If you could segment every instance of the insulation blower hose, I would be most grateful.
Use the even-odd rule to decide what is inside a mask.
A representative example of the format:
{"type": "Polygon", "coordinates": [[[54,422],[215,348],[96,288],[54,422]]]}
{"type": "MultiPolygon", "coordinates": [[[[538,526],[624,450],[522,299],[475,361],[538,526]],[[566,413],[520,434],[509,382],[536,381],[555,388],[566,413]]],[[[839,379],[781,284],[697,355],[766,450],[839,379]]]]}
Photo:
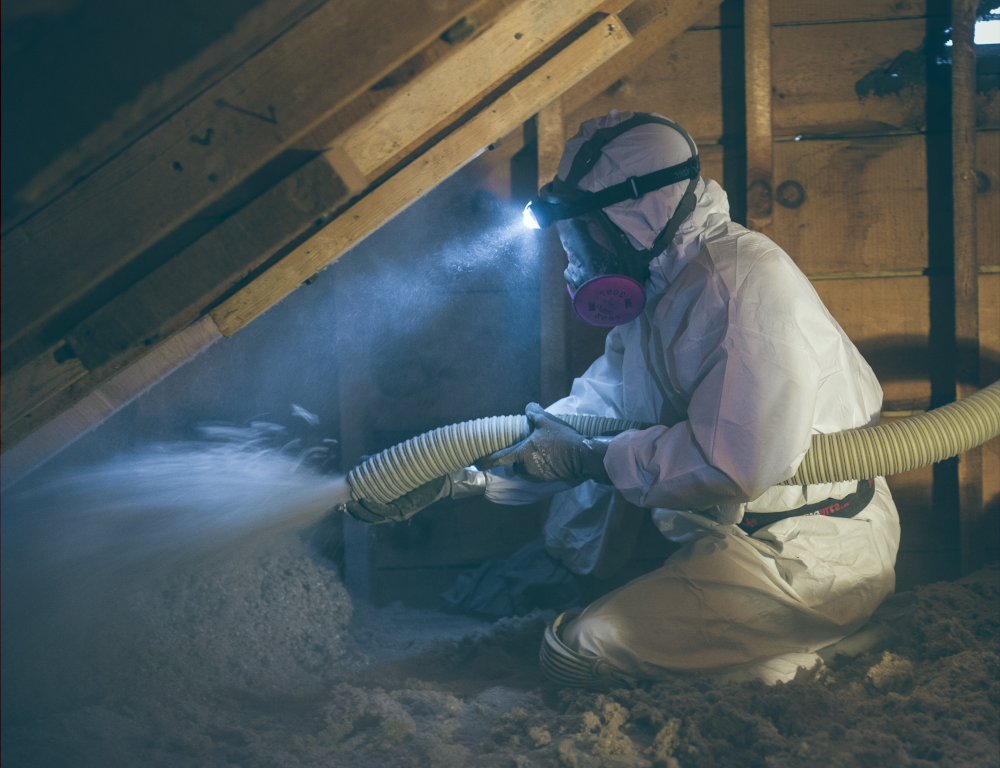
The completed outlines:
{"type": "MultiPolygon", "coordinates": [[[[948,459],[1000,435],[1000,380],[970,396],[928,412],[889,424],[811,436],[811,446],[795,474],[782,485],[803,485],[865,479],[894,474],[948,459]]],[[[369,498],[386,504],[436,478],[471,465],[474,461],[525,439],[531,431],[526,415],[491,417],[458,423],[427,432],[374,455],[349,472],[348,479],[354,499],[369,498]]],[[[593,416],[554,414],[587,436],[653,427],[650,423],[593,416]]]]}

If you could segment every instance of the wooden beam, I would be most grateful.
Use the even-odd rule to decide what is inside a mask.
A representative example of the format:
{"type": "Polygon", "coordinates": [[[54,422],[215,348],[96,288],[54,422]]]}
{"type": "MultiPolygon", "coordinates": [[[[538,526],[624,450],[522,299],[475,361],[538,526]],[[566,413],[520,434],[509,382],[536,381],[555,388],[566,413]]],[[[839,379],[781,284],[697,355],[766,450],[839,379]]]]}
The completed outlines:
{"type": "Polygon", "coordinates": [[[70,409],[63,412],[12,448],[3,452],[2,487],[5,489],[78,438],[221,337],[211,318],[205,317],[161,345],[136,363],[127,367],[116,376],[91,392],[70,409]]]}
{"type": "MultiPolygon", "coordinates": [[[[951,84],[952,88],[952,157],[954,216],[955,329],[957,350],[957,397],[967,396],[978,390],[980,349],[979,326],[977,231],[976,117],[976,56],[974,38],[976,0],[952,0],[951,84]]],[[[982,451],[978,448],[959,456],[960,530],[962,571],[967,573],[981,566],[986,532],[983,505],[982,451]]]]}
{"type": "Polygon", "coordinates": [[[773,217],[773,181],[771,43],[770,0],[744,0],[744,31],[745,53],[747,177],[747,227],[771,237],[773,217]]]}
{"type": "Polygon", "coordinates": [[[599,8],[604,0],[564,0],[556,4],[549,0],[521,0],[478,36],[467,43],[449,59],[432,68],[351,128],[334,142],[332,158],[335,167],[342,168],[342,175],[372,182],[391,170],[397,163],[457,119],[512,75],[599,8]]]}
{"type": "Polygon", "coordinates": [[[674,4],[665,0],[635,0],[619,12],[619,18],[634,37],[643,29],[660,19],[675,11],[674,4]]]}
{"type": "Polygon", "coordinates": [[[57,414],[59,407],[68,407],[120,370],[122,366],[138,360],[165,339],[195,321],[207,306],[272,254],[347,199],[346,189],[321,155],[242,208],[189,247],[118,296],[73,329],[62,342],[20,368],[5,374],[2,380],[3,446],[7,447],[31,433],[57,414]]]}
{"type": "Polygon", "coordinates": [[[551,181],[555,178],[563,151],[566,136],[563,105],[563,98],[559,97],[543,108],[537,113],[538,173],[539,187],[551,181]]]}
{"type": "Polygon", "coordinates": [[[485,147],[537,112],[568,88],[631,42],[631,36],[615,16],[609,16],[486,107],[475,116],[362,199],[317,234],[213,311],[212,315],[221,331],[228,336],[246,325],[316,272],[326,267],[348,249],[466,164],[485,147]]]}
{"type": "MultiPolygon", "coordinates": [[[[540,269],[540,302],[541,402],[546,406],[569,394],[569,384],[567,335],[568,305],[564,275],[566,260],[557,232],[552,228],[537,232],[535,237],[542,261],[540,269]]],[[[556,175],[566,139],[562,100],[561,96],[539,111],[536,117],[537,137],[537,187],[550,182],[556,175]]]]}
{"type": "Polygon", "coordinates": [[[8,233],[2,240],[2,285],[0,346],[5,350],[17,340],[38,333],[47,319],[66,309],[98,284],[253,173],[281,151],[437,37],[455,21],[475,9],[483,0],[442,0],[432,3],[395,2],[374,14],[368,0],[327,3],[56,201],[8,233]]]}
{"type": "MultiPolygon", "coordinates": [[[[44,398],[36,399],[35,406],[18,418],[4,421],[0,430],[0,449],[4,454],[87,397],[96,390],[134,365],[141,365],[144,358],[151,355],[178,335],[174,335],[149,346],[134,347],[123,355],[92,371],[84,371],[84,375],[76,378],[69,385],[59,389],[55,386],[51,387],[44,398]]],[[[68,345],[63,345],[62,349],[68,351],[68,345]]],[[[83,366],[76,360],[76,365],[83,366]]]]}
{"type": "Polygon", "coordinates": [[[60,342],[21,368],[3,376],[0,380],[0,420],[5,428],[23,417],[31,418],[33,410],[68,387],[87,375],[87,370],[64,343],[60,342]]]}
{"type": "Polygon", "coordinates": [[[688,28],[720,5],[722,0],[681,0],[668,4],[655,0],[638,0],[621,13],[628,29],[636,41],[626,50],[589,75],[565,94],[563,108],[567,116],[627,75],[653,54],[674,40],[688,28]]]}
{"type": "MultiPolygon", "coordinates": [[[[154,344],[191,322],[204,306],[344,198],[344,188],[321,159],[300,170],[106,304],[66,334],[79,360],[61,367],[43,356],[41,368],[51,371],[45,386],[7,387],[8,392],[18,391],[18,415],[5,420],[4,446],[23,437],[118,371],[122,365],[141,357],[154,344]],[[85,379],[79,370],[73,387],[65,377],[67,370],[82,365],[92,372],[85,379]]],[[[488,33],[481,37],[489,49],[473,48],[473,56],[458,57],[459,71],[474,68],[477,59],[485,60],[502,42],[498,35],[515,40],[530,38],[533,42],[516,50],[522,59],[529,59],[592,9],[608,5],[590,0],[577,0],[570,8],[527,0],[514,6],[517,13],[503,14],[505,0],[493,0],[485,5],[488,33]],[[501,24],[491,24],[499,12],[501,24]]],[[[431,66],[417,81],[431,80],[439,92],[453,92],[455,63],[442,61],[442,51],[435,52],[425,63],[423,53],[407,62],[407,73],[397,72],[391,76],[404,82],[411,70],[431,66]]],[[[514,63],[502,61],[481,68],[477,88],[490,78],[508,76],[514,63]]],[[[376,113],[383,119],[399,119],[399,110],[414,106],[412,99],[390,100],[396,107],[376,113]]],[[[351,109],[358,110],[374,100],[355,96],[351,109]]],[[[37,363],[21,379],[38,379],[37,363]]],[[[420,86],[414,93],[433,93],[434,87],[420,86]]],[[[434,119],[440,118],[446,104],[440,101],[434,119]]],[[[430,47],[436,50],[448,44],[438,41],[430,47]]],[[[409,94],[412,82],[402,91],[409,94]]]]}
{"type": "Polygon", "coordinates": [[[189,325],[212,302],[278,250],[347,200],[348,190],[323,156],[317,156],[163,265],[125,291],[77,326],[65,338],[87,370],[93,371],[135,347],[154,343],[189,325]]]}
{"type": "MultiPolygon", "coordinates": [[[[360,94],[319,124],[295,144],[295,148],[310,151],[331,151],[339,138],[387,101],[406,89],[416,80],[442,61],[452,56],[486,30],[514,4],[521,0],[486,0],[475,8],[476,25],[472,37],[456,43],[447,41],[443,35],[420,50],[382,78],[374,85],[360,94]]],[[[360,183],[351,189],[362,191],[367,185],[363,178],[352,179],[346,169],[335,164],[336,171],[350,185],[353,180],[360,183]]]]}
{"type": "Polygon", "coordinates": [[[119,107],[90,133],[64,151],[17,192],[10,210],[4,210],[2,228],[4,233],[69,189],[80,179],[90,174],[204,91],[226,76],[255,53],[314,11],[325,0],[266,0],[245,13],[236,23],[231,32],[218,39],[191,59],[145,87],[132,101],[119,107]]]}

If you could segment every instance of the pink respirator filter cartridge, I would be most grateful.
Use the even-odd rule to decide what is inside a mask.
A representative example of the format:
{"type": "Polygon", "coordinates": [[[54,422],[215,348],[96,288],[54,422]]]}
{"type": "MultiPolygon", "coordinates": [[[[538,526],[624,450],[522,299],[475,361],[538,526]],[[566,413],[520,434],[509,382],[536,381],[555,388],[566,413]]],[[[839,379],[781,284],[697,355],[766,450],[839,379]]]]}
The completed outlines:
{"type": "Polygon", "coordinates": [[[644,288],[635,280],[623,275],[602,275],[587,281],[575,292],[568,286],[574,309],[580,318],[593,325],[606,327],[622,325],[632,321],[642,312],[646,301],[644,288]]]}

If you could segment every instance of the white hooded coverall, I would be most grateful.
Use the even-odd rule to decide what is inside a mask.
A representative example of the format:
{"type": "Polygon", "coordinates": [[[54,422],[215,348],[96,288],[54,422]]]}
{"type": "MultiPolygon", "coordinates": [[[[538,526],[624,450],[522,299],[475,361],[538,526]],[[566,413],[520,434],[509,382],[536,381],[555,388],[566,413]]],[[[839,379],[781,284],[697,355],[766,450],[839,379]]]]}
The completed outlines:
{"type": "MultiPolygon", "coordinates": [[[[602,656],[622,672],[639,679],[661,679],[672,672],[701,670],[722,679],[787,680],[819,659],[814,652],[858,630],[894,587],[894,565],[899,539],[898,516],[884,479],[876,479],[875,499],[855,518],[795,516],[764,527],[750,537],[737,526],[745,513],[786,511],[829,498],[841,499],[856,489],[855,482],[800,487],[777,484],[793,475],[810,444],[810,435],[877,424],[883,394],[873,373],[792,259],[768,238],[729,221],[727,195],[713,180],[700,180],[697,206],[665,251],[652,262],[645,310],[634,322],[611,329],[604,352],[574,384],[570,395],[546,408],[553,414],[579,413],[639,420],[661,426],[619,434],[608,449],[604,465],[618,493],[633,504],[649,508],[662,535],[685,544],[664,566],[599,599],[566,627],[562,640],[575,651],[602,656]]],[[[562,483],[537,484],[512,476],[508,467],[488,475],[487,497],[500,503],[527,503],[557,492],[546,528],[546,548],[577,572],[585,572],[600,551],[608,514],[613,514],[610,489],[588,482],[570,490],[562,483]]],[[[613,140],[580,187],[592,191],[686,160],[691,150],[678,132],[654,123],[634,129],[613,140]]],[[[665,225],[685,188],[686,181],[606,209],[636,247],[648,248],[665,225]]],[[[559,173],[565,179],[575,152],[593,131],[631,117],[632,112],[616,113],[586,123],[566,147],[559,173]]]]}

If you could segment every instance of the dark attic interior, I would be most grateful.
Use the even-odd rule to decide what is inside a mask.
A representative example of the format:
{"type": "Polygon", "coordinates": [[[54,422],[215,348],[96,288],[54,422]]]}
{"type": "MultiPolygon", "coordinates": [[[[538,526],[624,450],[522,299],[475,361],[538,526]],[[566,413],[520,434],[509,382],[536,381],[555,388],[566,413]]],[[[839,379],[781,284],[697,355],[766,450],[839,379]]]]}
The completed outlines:
{"type": "MultiPolygon", "coordinates": [[[[867,555],[839,533],[822,568],[799,558],[816,530],[854,531],[871,516],[808,517],[798,501],[785,540],[747,534],[750,504],[735,503],[744,522],[714,517],[704,539],[669,540],[667,521],[710,513],[634,501],[612,470],[614,451],[640,433],[667,436],[684,420],[653,417],[613,438],[559,437],[599,461],[586,486],[511,506],[489,491],[507,469],[468,474],[488,490],[460,499],[455,478],[426,492],[455,495],[380,525],[357,520],[359,472],[384,451],[444,426],[556,404],[623,330],[583,322],[567,289],[565,223],[530,230],[522,211],[556,175],[565,144],[587,120],[618,112],[660,114],[684,127],[696,146],[705,187],[728,199],[730,220],[786,252],[804,295],[823,301],[826,333],[844,332],[882,388],[870,419],[889,426],[988,396],[1000,372],[1000,13],[994,0],[344,0],[155,0],[11,0],[2,5],[2,528],[1,757],[4,767],[239,767],[590,768],[1000,766],[1000,439],[986,435],[938,460],[886,474],[866,504],[896,505],[900,532],[866,586],[841,587],[838,575],[864,569],[867,555]],[[718,610],[709,598],[722,570],[688,576],[704,547],[762,552],[748,582],[767,572],[783,594],[803,595],[802,574],[849,603],[877,583],[889,586],[837,635],[753,657],[764,667],[786,650],[804,657],[779,676],[741,672],[741,626],[788,634],[748,597],[745,619],[718,610]],[[592,650],[581,619],[669,572],[685,584],[630,603],[630,621],[655,626],[654,653],[670,655],[693,631],[714,665],[665,664],[639,675],[611,651],[592,650]],[[606,511],[566,521],[566,497],[594,487],[606,511]],[[600,685],[553,677],[551,663],[582,664],[600,685]],[[677,594],[695,595],[697,619],[681,614],[677,594]],[[599,567],[579,566],[600,546],[599,567]]],[[[668,380],[699,354],[697,344],[665,346],[668,380]]],[[[411,489],[525,437],[525,432],[414,480],[411,489]]],[[[806,482],[781,487],[811,502],[848,493],[809,495],[806,482]]],[[[800,615],[820,616],[822,600],[798,597],[800,615]]],[[[764,453],[786,438],[752,435],[764,453]]],[[[738,385],[738,411],[754,407],[738,385]]]]}

